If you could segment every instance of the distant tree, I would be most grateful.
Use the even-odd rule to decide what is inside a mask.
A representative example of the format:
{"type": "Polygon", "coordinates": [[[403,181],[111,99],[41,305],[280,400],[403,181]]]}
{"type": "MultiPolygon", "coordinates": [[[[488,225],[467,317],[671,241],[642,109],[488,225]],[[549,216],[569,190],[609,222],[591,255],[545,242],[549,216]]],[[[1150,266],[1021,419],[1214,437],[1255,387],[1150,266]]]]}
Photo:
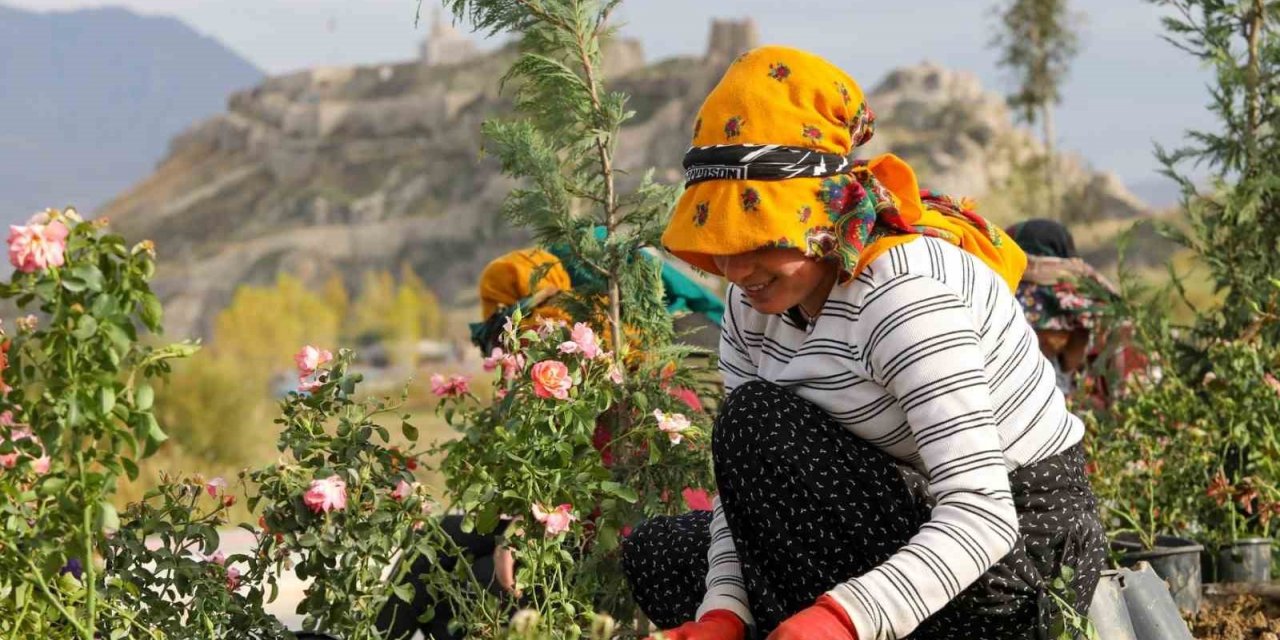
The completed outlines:
{"type": "Polygon", "coordinates": [[[1047,211],[1045,215],[1056,217],[1059,197],[1056,185],[1054,107],[1061,102],[1061,85],[1078,50],[1078,31],[1083,17],[1069,9],[1069,0],[1004,0],[998,11],[1000,27],[990,43],[1000,51],[999,65],[1009,70],[1016,80],[1016,89],[1007,99],[1019,119],[1029,124],[1040,122],[1045,152],[1043,162],[1047,211]]]}
{"type": "Polygon", "coordinates": [[[307,289],[299,279],[287,274],[280,274],[274,286],[265,287],[248,285],[237,288],[230,305],[215,318],[211,348],[219,357],[226,357],[239,364],[245,376],[262,385],[268,384],[272,373],[293,369],[292,357],[301,344],[327,345],[336,343],[340,320],[337,312],[320,296],[307,289]]]}

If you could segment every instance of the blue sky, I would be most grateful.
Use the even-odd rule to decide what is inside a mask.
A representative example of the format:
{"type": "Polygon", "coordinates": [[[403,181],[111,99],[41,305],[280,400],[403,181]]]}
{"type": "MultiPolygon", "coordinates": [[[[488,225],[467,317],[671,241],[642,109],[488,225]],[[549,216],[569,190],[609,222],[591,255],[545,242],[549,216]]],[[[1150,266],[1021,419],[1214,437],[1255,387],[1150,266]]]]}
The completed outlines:
{"type": "MultiPolygon", "coordinates": [[[[976,73],[991,90],[1007,90],[1008,80],[995,65],[996,53],[987,46],[995,23],[995,0],[845,0],[841,2],[798,0],[629,0],[623,7],[624,33],[643,41],[648,59],[702,52],[712,17],[754,17],[764,42],[806,47],[836,62],[870,88],[891,68],[927,60],[976,73]]],[[[1160,38],[1160,10],[1144,0],[1073,0],[1074,8],[1085,16],[1081,54],[1075,62],[1057,113],[1060,147],[1080,153],[1096,167],[1115,171],[1144,195],[1158,181],[1151,143],[1176,144],[1183,130],[1212,124],[1206,110],[1208,72],[1160,38]]],[[[271,74],[315,65],[370,63],[412,58],[428,27],[434,2],[423,1],[423,25],[413,26],[416,0],[0,0],[7,4],[34,10],[62,10],[107,5],[124,6],[142,13],[173,15],[205,34],[214,36],[271,74]]]]}

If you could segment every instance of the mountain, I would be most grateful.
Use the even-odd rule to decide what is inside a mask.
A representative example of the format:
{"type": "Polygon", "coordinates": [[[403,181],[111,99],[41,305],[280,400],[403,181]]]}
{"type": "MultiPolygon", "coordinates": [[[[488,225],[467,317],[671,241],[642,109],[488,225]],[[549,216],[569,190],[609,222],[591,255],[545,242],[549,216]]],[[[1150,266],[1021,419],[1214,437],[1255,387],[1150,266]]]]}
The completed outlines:
{"type": "Polygon", "coordinates": [[[91,210],[151,172],[166,151],[167,141],[192,123],[223,110],[227,93],[258,83],[265,74],[231,50],[174,19],[139,15],[123,9],[108,8],[61,12],[31,12],[0,6],[0,139],[0,224],[23,219],[39,208],[72,204],[91,210]]]}
{"type": "MultiPolygon", "coordinates": [[[[272,78],[230,97],[227,111],[193,126],[174,139],[169,154],[153,173],[102,210],[131,239],[153,238],[162,257],[157,287],[168,307],[166,326],[173,335],[207,335],[215,314],[240,283],[269,283],[283,269],[317,286],[334,273],[356,289],[363,271],[410,265],[445,302],[462,307],[475,304],[475,278],[489,259],[525,241],[528,235],[509,226],[499,214],[500,203],[513,184],[482,151],[481,122],[510,113],[510,100],[499,91],[499,79],[516,54],[509,48],[486,54],[467,48],[461,35],[437,24],[421,59],[385,65],[318,68],[272,78]]],[[[985,92],[975,77],[926,64],[892,72],[867,98],[880,117],[872,152],[893,151],[919,166],[924,186],[989,202],[984,211],[1001,223],[1041,213],[1018,208],[1008,186],[1021,179],[1020,162],[1040,151],[1032,134],[1013,125],[1001,97],[985,92]]],[[[757,42],[751,22],[715,22],[705,55],[646,63],[637,42],[619,41],[608,50],[607,75],[616,89],[628,92],[636,116],[621,130],[617,163],[633,177],[654,166],[660,180],[680,181],[680,163],[699,104],[734,56],[757,42]]],[[[1145,216],[1145,207],[1111,175],[1094,171],[1073,158],[1058,160],[1066,208],[1083,217],[1132,218],[1145,216]]]]}

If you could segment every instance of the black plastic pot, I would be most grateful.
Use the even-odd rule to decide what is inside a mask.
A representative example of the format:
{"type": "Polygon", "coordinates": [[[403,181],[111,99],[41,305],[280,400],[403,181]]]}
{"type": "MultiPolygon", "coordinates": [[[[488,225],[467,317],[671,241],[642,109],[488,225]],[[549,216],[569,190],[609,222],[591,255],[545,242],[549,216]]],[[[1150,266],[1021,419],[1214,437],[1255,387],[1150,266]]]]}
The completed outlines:
{"type": "Polygon", "coordinates": [[[1173,600],[1179,609],[1193,613],[1199,612],[1202,600],[1201,585],[1201,567],[1200,554],[1204,547],[1190,540],[1171,536],[1157,536],[1155,549],[1144,549],[1136,537],[1123,535],[1112,541],[1112,548],[1122,552],[1117,561],[1123,567],[1133,567],[1140,562],[1148,562],[1154,571],[1167,585],[1173,600]]]}
{"type": "Polygon", "coordinates": [[[1221,582],[1264,583],[1271,580],[1271,540],[1266,538],[1250,538],[1237,541],[1221,548],[1216,555],[1216,578],[1221,582]]]}

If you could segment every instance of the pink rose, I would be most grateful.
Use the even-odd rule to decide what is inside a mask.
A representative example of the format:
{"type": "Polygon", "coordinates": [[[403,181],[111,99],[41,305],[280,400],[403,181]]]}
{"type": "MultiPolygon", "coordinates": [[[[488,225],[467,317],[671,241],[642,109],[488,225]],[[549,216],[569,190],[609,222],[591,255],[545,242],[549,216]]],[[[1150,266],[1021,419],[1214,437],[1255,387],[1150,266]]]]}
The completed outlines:
{"type": "Polygon", "coordinates": [[[655,409],[653,414],[658,421],[658,426],[659,430],[667,433],[672,444],[679,444],[683,438],[682,432],[689,428],[690,423],[687,417],[682,414],[675,413],[671,414],[666,414],[659,410],[655,409]]]}
{"type": "Polygon", "coordinates": [[[598,344],[596,335],[590,326],[584,323],[579,322],[574,324],[570,337],[572,341],[585,358],[594,359],[601,355],[601,351],[598,344]]]}
{"type": "Polygon", "coordinates": [[[331,352],[327,350],[322,350],[310,345],[306,345],[294,357],[295,363],[299,372],[300,378],[305,378],[313,374],[320,366],[333,360],[333,356],[331,352]]]}
{"type": "Polygon", "coordinates": [[[408,484],[404,479],[400,480],[391,494],[392,498],[398,501],[403,501],[413,493],[413,485],[408,484]]]}
{"type": "Polygon", "coordinates": [[[213,563],[220,566],[225,565],[226,558],[224,552],[218,549],[213,555],[206,557],[206,561],[213,563]]]}
{"type": "Polygon", "coordinates": [[[47,454],[37,459],[33,460],[32,465],[32,470],[38,475],[44,475],[49,472],[51,464],[51,459],[47,454]]]}
{"type": "Polygon", "coordinates": [[[224,491],[228,483],[221,477],[216,477],[206,483],[205,484],[205,489],[208,495],[212,498],[216,497],[219,492],[224,491]]]}
{"type": "Polygon", "coordinates": [[[431,376],[430,382],[433,394],[439,397],[456,397],[464,395],[469,392],[469,378],[465,376],[457,375],[452,376],[447,379],[441,374],[435,374],[431,376]]]}
{"type": "Polygon", "coordinates": [[[504,388],[499,388],[495,393],[495,398],[499,400],[504,400],[509,394],[508,389],[504,388]]]}
{"type": "Polygon", "coordinates": [[[310,393],[323,386],[325,381],[317,378],[315,379],[308,379],[305,377],[299,378],[299,391],[306,393],[310,393]]]}
{"type": "Polygon", "coordinates": [[[337,475],[333,475],[327,478],[313,480],[303,497],[304,502],[314,513],[326,513],[332,511],[345,509],[347,498],[346,483],[337,475]]]}
{"type": "Polygon", "coordinates": [[[615,364],[610,367],[608,374],[608,378],[615,384],[621,385],[624,381],[621,369],[615,364]]]}
{"type": "Polygon", "coordinates": [[[525,367],[526,361],[522,354],[507,354],[501,361],[501,365],[503,369],[503,378],[507,380],[513,380],[519,376],[525,367]]]}
{"type": "Polygon", "coordinates": [[[549,511],[542,505],[535,503],[532,507],[533,515],[537,521],[544,524],[546,537],[552,537],[562,534],[570,528],[572,522],[577,520],[576,516],[571,513],[572,506],[568,504],[562,504],[549,511]]]}
{"type": "Polygon", "coordinates": [[[241,572],[235,567],[228,567],[226,570],[226,583],[228,590],[233,591],[237,590],[239,588],[241,580],[241,572]]]}
{"type": "Polygon", "coordinates": [[[38,214],[25,225],[11,225],[8,239],[10,263],[18,270],[25,273],[30,273],[50,267],[58,267],[64,264],[66,240],[70,230],[61,222],[56,220],[49,222],[47,214],[38,214]]]}
{"type": "Polygon", "coordinates": [[[570,389],[573,384],[567,367],[564,363],[554,360],[548,360],[534,364],[531,371],[535,394],[541,398],[555,398],[559,400],[564,400],[568,398],[570,389]]]}
{"type": "Polygon", "coordinates": [[[580,347],[576,342],[570,341],[562,342],[558,347],[558,352],[566,354],[572,354],[580,351],[580,347]]]}
{"type": "Polygon", "coordinates": [[[492,351],[490,355],[483,360],[483,367],[486,372],[492,372],[502,364],[505,354],[501,348],[495,347],[492,351]]]}

